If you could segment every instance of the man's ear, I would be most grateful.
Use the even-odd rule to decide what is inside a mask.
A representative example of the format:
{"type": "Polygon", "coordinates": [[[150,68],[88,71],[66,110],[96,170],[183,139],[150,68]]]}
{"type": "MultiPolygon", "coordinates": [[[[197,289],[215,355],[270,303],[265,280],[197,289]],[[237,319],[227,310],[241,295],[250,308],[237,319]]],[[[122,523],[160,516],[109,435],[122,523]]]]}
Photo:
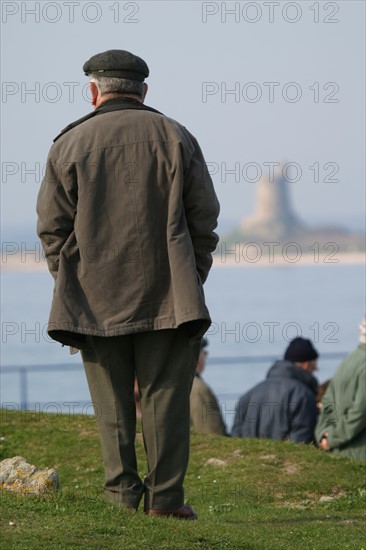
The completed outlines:
{"type": "Polygon", "coordinates": [[[143,85],[143,93],[142,102],[144,102],[146,95],[148,91],[148,86],[145,82],[143,85]]]}
{"type": "Polygon", "coordinates": [[[94,107],[96,106],[99,94],[98,88],[96,84],[94,82],[90,82],[90,84],[89,85],[92,98],[92,104],[94,107]]]}

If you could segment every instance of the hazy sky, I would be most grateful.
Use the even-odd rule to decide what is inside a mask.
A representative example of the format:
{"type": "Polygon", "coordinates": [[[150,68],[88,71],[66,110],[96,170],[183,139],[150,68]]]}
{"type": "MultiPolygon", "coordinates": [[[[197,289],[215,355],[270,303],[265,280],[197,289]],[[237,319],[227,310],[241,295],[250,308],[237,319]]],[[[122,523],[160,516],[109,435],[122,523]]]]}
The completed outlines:
{"type": "Polygon", "coordinates": [[[254,206],[255,181],[260,174],[266,175],[275,162],[293,163],[286,175],[293,180],[290,185],[294,206],[304,220],[332,222],[360,228],[364,219],[365,81],[365,5],[364,1],[310,2],[302,0],[297,2],[266,2],[112,1],[2,2],[2,186],[2,222],[5,227],[35,223],[35,203],[44,164],[54,136],[70,122],[88,113],[90,107],[82,65],[92,55],[108,49],[126,49],[144,58],[150,67],[149,90],[146,102],[184,125],[198,138],[211,171],[222,208],[221,223],[223,228],[235,225],[243,216],[251,213],[254,206]]]}

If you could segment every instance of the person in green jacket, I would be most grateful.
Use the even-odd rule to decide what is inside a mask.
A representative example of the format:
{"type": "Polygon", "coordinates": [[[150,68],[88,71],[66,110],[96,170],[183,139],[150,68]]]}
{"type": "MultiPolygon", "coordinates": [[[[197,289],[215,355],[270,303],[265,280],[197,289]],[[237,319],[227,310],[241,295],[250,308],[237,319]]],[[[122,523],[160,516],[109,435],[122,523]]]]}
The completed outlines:
{"type": "Polygon", "coordinates": [[[191,426],[199,432],[207,434],[213,434],[227,436],[226,427],[221,414],[220,407],[217,398],[211,389],[202,378],[201,375],[205,368],[208,342],[207,338],[202,338],[201,345],[201,349],[197,364],[196,371],[190,396],[190,410],[191,426]]]}
{"type": "Polygon", "coordinates": [[[316,439],[320,448],[326,451],[333,451],[359,460],[366,461],[366,317],[360,325],[360,342],[358,346],[350,355],[346,357],[338,368],[324,396],[316,428],[316,439]]]}

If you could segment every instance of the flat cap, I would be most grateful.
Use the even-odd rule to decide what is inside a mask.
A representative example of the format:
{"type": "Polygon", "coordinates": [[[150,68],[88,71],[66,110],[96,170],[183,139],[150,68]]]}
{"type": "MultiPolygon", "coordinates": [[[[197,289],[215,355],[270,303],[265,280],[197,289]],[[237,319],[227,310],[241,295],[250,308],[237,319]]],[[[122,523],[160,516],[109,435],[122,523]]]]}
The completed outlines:
{"type": "Polygon", "coordinates": [[[84,63],[83,68],[85,74],[88,75],[91,73],[100,73],[101,76],[130,79],[143,82],[145,78],[149,76],[149,68],[143,59],[125,50],[109,50],[92,56],[89,60],[84,63]]]}

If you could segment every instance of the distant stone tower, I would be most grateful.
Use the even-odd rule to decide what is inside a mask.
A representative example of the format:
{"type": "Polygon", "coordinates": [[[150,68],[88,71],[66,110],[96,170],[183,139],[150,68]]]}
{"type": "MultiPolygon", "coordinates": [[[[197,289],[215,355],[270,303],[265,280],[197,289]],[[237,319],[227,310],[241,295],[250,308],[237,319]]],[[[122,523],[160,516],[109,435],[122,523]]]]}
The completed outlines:
{"type": "Polygon", "coordinates": [[[273,182],[268,178],[262,177],[257,185],[256,200],[256,204],[254,213],[242,221],[241,228],[247,237],[254,237],[262,239],[279,240],[289,239],[298,232],[304,230],[304,226],[295,214],[291,206],[288,187],[288,183],[283,176],[281,165],[275,172],[273,182]]]}

